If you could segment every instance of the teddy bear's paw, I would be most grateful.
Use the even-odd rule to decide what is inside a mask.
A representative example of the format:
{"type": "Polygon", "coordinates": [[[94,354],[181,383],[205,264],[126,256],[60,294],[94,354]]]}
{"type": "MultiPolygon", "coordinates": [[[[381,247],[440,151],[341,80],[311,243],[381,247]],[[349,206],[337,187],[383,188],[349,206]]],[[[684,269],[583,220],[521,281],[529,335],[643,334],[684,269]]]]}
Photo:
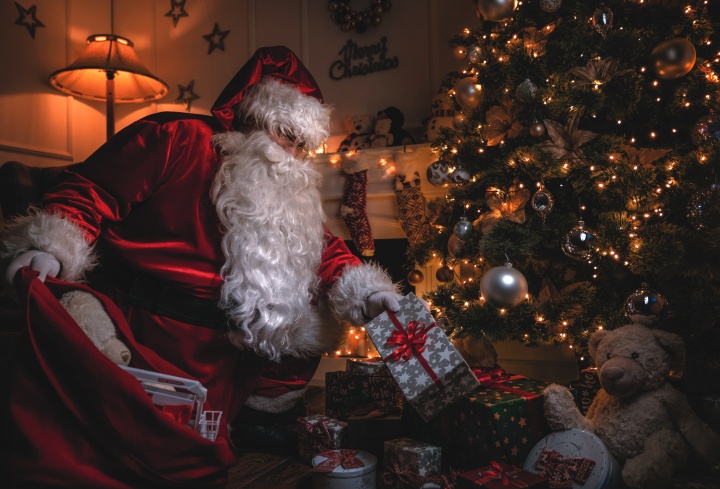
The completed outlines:
{"type": "Polygon", "coordinates": [[[622,470],[622,479],[629,489],[663,489],[669,486],[672,480],[672,464],[650,464],[648,460],[644,457],[638,457],[627,460],[622,470]]]}
{"type": "Polygon", "coordinates": [[[572,396],[568,389],[558,384],[552,384],[544,389],[544,415],[549,427],[555,431],[565,430],[575,428],[589,430],[589,425],[578,409],[572,396]]]}
{"type": "Polygon", "coordinates": [[[116,364],[125,366],[129,365],[131,358],[131,353],[129,349],[122,341],[117,338],[111,338],[104,346],[101,351],[105,356],[116,364]]]}

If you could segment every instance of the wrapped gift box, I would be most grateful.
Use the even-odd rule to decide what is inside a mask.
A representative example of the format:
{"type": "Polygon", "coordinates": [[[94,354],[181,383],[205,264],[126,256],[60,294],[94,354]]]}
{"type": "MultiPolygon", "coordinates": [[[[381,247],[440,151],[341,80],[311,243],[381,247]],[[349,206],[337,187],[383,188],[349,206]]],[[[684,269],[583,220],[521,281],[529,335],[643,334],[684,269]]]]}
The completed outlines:
{"type": "Polygon", "coordinates": [[[571,487],[575,489],[607,489],[619,487],[623,487],[622,482],[621,467],[596,435],[588,431],[577,429],[572,429],[564,431],[551,433],[539,441],[532,449],[528,456],[524,465],[525,470],[541,475],[549,479],[552,487],[571,487]]]}
{"type": "Polygon", "coordinates": [[[313,415],[311,416],[298,418],[298,445],[300,458],[306,463],[310,463],[315,455],[319,453],[335,449],[343,448],[347,446],[347,423],[336,419],[321,415],[313,415]]]}
{"type": "Polygon", "coordinates": [[[400,307],[397,313],[386,311],[366,325],[366,331],[400,387],[407,400],[423,419],[429,420],[455,401],[474,390],[480,384],[472,371],[450,340],[436,323],[431,315],[414,294],[410,293],[399,301],[400,307]]]}
{"type": "Polygon", "coordinates": [[[577,405],[582,414],[586,415],[590,405],[594,399],[597,393],[601,388],[596,367],[591,367],[582,370],[580,374],[580,379],[576,381],[571,382],[569,386],[571,387],[577,405]]]}
{"type": "Polygon", "coordinates": [[[335,489],[376,489],[377,458],[369,453],[352,449],[338,449],[323,452],[312,458],[312,475],[314,488],[335,489]]]}
{"type": "Polygon", "coordinates": [[[347,359],[346,371],[358,375],[380,376],[389,377],[391,376],[390,372],[384,361],[379,357],[375,357],[371,359],[347,359]]]}
{"type": "Polygon", "coordinates": [[[473,489],[477,488],[498,489],[524,488],[537,489],[549,489],[549,479],[517,467],[513,465],[494,461],[491,465],[457,474],[457,489],[473,489]]]}
{"type": "Polygon", "coordinates": [[[522,466],[528,453],[541,438],[549,433],[543,414],[543,391],[549,383],[539,381],[516,375],[512,375],[501,380],[486,382],[480,389],[456,402],[438,418],[425,422],[409,410],[403,410],[403,433],[429,443],[440,444],[443,448],[443,467],[464,470],[469,470],[489,463],[494,460],[522,466]]]}
{"type": "Polygon", "coordinates": [[[396,472],[407,471],[411,472],[425,479],[429,479],[441,473],[441,447],[432,445],[410,438],[400,438],[384,442],[383,468],[387,471],[394,471],[396,472]]]}
{"type": "Polygon", "coordinates": [[[384,376],[356,375],[346,371],[337,371],[335,372],[326,372],[325,399],[325,414],[330,417],[344,421],[348,419],[350,412],[359,406],[375,402],[387,402],[398,408],[402,408],[404,401],[404,397],[400,388],[397,383],[392,377],[384,376]]]}

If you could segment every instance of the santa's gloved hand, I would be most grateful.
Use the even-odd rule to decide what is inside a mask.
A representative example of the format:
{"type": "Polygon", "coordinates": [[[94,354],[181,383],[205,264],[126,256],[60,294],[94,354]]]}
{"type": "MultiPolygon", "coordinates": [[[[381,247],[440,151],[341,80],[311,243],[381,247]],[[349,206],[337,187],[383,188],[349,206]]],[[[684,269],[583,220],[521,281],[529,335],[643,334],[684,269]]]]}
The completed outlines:
{"type": "Polygon", "coordinates": [[[30,250],[19,255],[10,263],[6,271],[5,280],[8,285],[12,286],[15,275],[22,267],[29,267],[33,270],[39,273],[38,278],[44,282],[47,276],[56,277],[60,271],[60,263],[56,257],[49,253],[36,250],[30,250]]]}
{"type": "Polygon", "coordinates": [[[402,297],[402,295],[389,291],[379,291],[371,294],[366,301],[363,308],[363,315],[369,320],[371,320],[388,310],[394,313],[398,312],[399,308],[399,301],[402,297]]]}

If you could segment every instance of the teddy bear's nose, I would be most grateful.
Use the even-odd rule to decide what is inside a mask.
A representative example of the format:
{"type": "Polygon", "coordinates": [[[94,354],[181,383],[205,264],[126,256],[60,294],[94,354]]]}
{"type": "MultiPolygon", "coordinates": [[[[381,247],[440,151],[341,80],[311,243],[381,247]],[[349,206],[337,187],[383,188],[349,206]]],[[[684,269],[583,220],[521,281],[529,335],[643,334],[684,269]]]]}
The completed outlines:
{"type": "Polygon", "coordinates": [[[602,370],[602,376],[606,378],[609,381],[614,382],[618,380],[623,377],[625,373],[624,369],[619,367],[609,366],[602,370]]]}

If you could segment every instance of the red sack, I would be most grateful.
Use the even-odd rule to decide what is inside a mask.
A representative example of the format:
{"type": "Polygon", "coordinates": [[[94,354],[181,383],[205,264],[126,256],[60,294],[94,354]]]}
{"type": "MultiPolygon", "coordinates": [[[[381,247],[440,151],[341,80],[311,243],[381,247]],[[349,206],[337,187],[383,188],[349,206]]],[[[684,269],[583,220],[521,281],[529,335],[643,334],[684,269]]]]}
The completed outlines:
{"type": "Polygon", "coordinates": [[[86,287],[49,278],[45,283],[34,279],[38,274],[26,268],[21,271],[18,293],[26,308],[28,330],[19,343],[12,365],[8,390],[2,394],[0,417],[0,473],[5,487],[57,487],[123,489],[151,487],[182,487],[223,488],[227,478],[227,469],[236,463],[236,454],[226,436],[219,436],[215,443],[205,439],[188,427],[180,424],[155,407],[135,377],[121,369],[100,353],[56,298],[71,290],[84,290],[94,294],[100,300],[115,323],[120,337],[130,348],[136,367],[182,377],[192,378],[135,341],[124,316],[110,299],[86,287]]]}

